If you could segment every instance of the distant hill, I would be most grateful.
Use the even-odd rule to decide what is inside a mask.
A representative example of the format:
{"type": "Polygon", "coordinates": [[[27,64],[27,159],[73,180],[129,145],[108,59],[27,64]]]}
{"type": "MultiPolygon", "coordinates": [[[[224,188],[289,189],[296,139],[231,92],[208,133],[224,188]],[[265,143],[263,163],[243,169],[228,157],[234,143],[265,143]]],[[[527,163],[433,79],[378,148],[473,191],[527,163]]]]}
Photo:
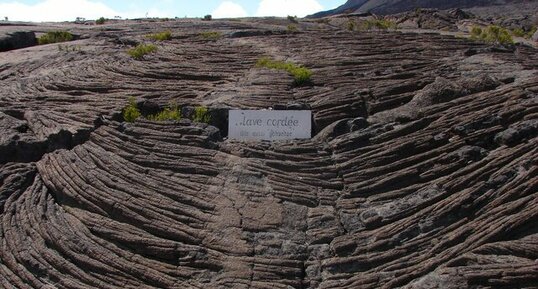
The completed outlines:
{"type": "Polygon", "coordinates": [[[316,18],[340,14],[345,14],[356,13],[360,14],[365,13],[372,13],[381,15],[398,13],[420,8],[435,8],[439,9],[462,8],[480,7],[489,6],[502,5],[512,3],[519,3],[530,2],[525,0],[348,0],[346,3],[332,10],[324,11],[308,16],[310,18],[316,18]]]}

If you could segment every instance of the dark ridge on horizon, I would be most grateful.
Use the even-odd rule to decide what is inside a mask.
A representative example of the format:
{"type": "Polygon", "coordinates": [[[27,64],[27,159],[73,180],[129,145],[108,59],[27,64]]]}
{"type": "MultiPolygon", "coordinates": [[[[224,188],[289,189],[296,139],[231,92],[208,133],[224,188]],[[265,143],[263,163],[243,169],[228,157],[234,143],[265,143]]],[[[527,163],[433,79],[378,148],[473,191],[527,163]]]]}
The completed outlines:
{"type": "Polygon", "coordinates": [[[377,0],[348,0],[346,3],[334,9],[320,12],[308,16],[305,18],[318,18],[342,14],[359,14],[370,13],[380,15],[385,15],[399,13],[413,10],[419,8],[447,9],[456,8],[470,8],[477,7],[498,6],[506,4],[521,3],[525,3],[530,2],[525,0],[377,0]]]}

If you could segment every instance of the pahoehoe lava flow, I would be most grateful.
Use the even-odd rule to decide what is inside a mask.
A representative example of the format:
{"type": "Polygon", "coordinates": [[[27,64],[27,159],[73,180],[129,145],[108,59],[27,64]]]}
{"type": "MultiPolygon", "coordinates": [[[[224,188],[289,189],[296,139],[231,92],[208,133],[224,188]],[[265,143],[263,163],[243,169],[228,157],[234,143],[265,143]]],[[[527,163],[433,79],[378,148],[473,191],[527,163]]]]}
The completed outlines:
{"type": "Polygon", "coordinates": [[[94,27],[68,26],[80,39],[67,43],[76,49],[58,49],[56,43],[0,52],[0,288],[506,288],[534,288],[538,287],[538,50],[521,44],[507,50],[452,35],[398,31],[352,32],[314,19],[299,23],[299,31],[286,31],[287,19],[143,21],[94,27]],[[306,105],[312,109],[315,136],[308,140],[246,142],[228,139],[213,126],[188,120],[161,122],[140,119],[132,123],[123,122],[121,112],[132,95],[141,107],[163,107],[173,102],[181,106],[203,105],[214,111],[232,108],[261,109],[277,106],[306,105]],[[313,71],[311,82],[296,86],[288,72],[256,67],[257,60],[264,56],[299,63],[313,71]],[[155,43],[159,49],[141,60],[132,59],[125,51],[136,43],[148,42],[147,33],[171,30],[173,39],[155,43]],[[200,35],[208,30],[222,33],[211,40],[200,35]]]}

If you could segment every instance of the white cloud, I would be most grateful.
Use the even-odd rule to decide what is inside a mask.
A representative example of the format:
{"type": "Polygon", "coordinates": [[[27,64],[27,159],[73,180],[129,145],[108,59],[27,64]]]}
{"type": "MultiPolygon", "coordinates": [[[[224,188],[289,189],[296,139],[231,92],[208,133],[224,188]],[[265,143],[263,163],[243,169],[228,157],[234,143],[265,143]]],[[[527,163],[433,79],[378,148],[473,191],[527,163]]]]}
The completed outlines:
{"type": "Polygon", "coordinates": [[[215,18],[229,18],[242,17],[246,17],[249,15],[248,14],[242,6],[233,2],[227,1],[220,3],[220,5],[210,14],[215,18]]]}
{"type": "Polygon", "coordinates": [[[149,17],[171,17],[167,13],[154,9],[145,12],[140,11],[118,12],[104,4],[96,1],[86,0],[45,0],[32,5],[28,5],[15,2],[11,3],[0,3],[0,18],[7,17],[12,21],[32,21],[37,22],[44,21],[74,21],[76,17],[83,17],[87,19],[96,19],[101,17],[112,18],[115,16],[119,16],[126,18],[144,17],[147,12],[149,17]]]}
{"type": "Polygon", "coordinates": [[[325,8],[316,0],[261,0],[256,13],[256,16],[286,16],[288,15],[301,17],[321,11],[325,8]]]}

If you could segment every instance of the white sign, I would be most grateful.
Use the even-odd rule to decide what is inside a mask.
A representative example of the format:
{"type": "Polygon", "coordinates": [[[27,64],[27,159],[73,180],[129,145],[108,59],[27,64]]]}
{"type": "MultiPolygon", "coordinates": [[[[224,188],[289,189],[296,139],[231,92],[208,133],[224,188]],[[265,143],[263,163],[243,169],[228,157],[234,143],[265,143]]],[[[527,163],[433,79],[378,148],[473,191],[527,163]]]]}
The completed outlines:
{"type": "Polygon", "coordinates": [[[277,140],[300,139],[307,139],[311,138],[311,111],[302,110],[229,110],[229,116],[228,137],[231,139],[246,140],[277,140]]]}

